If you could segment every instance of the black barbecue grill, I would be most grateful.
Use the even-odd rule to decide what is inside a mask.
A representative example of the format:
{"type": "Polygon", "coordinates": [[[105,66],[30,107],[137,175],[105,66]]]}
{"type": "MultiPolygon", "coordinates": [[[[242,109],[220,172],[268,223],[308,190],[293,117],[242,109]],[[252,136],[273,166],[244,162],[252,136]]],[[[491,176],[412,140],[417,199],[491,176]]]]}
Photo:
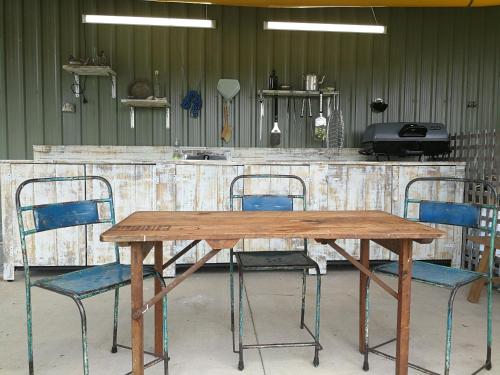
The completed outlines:
{"type": "Polygon", "coordinates": [[[444,125],[440,123],[396,122],[398,123],[377,123],[369,125],[365,131],[362,138],[362,148],[359,152],[365,155],[374,155],[378,158],[385,155],[388,159],[391,156],[406,157],[411,156],[428,156],[433,158],[447,156],[450,152],[450,142],[449,135],[444,125]]]}

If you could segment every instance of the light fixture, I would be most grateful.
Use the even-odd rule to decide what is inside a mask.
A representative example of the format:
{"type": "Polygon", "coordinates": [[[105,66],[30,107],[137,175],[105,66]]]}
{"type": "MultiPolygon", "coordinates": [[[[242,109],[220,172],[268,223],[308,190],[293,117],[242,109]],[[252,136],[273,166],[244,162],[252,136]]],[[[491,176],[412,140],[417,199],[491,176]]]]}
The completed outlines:
{"type": "Polygon", "coordinates": [[[264,21],[264,30],[280,30],[303,31],[330,32],[340,32],[363,33],[386,34],[386,27],[379,25],[369,25],[347,24],[323,23],[299,22],[264,21]]]}
{"type": "Polygon", "coordinates": [[[82,23],[102,24],[125,25],[159,26],[174,27],[205,28],[216,28],[216,21],[207,19],[195,19],[173,18],[146,17],[126,16],[97,15],[82,15],[82,23]]]}

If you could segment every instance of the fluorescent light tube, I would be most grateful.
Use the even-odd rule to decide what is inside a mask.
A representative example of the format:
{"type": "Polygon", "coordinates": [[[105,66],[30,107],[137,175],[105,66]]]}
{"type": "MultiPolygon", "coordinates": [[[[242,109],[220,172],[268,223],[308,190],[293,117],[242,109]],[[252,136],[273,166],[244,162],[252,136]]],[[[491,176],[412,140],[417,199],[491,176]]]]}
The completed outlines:
{"type": "Polygon", "coordinates": [[[82,15],[82,23],[102,24],[125,25],[159,26],[176,27],[205,28],[215,28],[216,24],[215,20],[199,19],[168,18],[150,17],[120,16],[102,15],[82,15]]]}
{"type": "Polygon", "coordinates": [[[323,23],[295,22],[264,21],[264,30],[281,30],[304,31],[331,32],[341,32],[364,33],[369,33],[382,34],[386,33],[386,27],[378,25],[367,25],[345,24],[323,23]]]}

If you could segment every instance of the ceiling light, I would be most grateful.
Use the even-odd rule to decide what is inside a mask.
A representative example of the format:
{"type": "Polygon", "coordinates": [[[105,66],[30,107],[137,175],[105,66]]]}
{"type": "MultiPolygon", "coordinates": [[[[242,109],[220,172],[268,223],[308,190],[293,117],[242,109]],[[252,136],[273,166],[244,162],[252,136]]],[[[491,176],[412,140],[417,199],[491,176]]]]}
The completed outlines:
{"type": "Polygon", "coordinates": [[[150,17],[119,16],[100,15],[82,15],[82,23],[102,24],[125,25],[159,26],[176,27],[205,28],[216,28],[216,20],[200,19],[168,18],[150,17]]]}
{"type": "Polygon", "coordinates": [[[382,34],[386,33],[386,27],[379,25],[367,25],[345,24],[323,23],[295,22],[264,21],[264,30],[281,30],[304,31],[331,32],[340,32],[363,33],[369,33],[382,34]]]}

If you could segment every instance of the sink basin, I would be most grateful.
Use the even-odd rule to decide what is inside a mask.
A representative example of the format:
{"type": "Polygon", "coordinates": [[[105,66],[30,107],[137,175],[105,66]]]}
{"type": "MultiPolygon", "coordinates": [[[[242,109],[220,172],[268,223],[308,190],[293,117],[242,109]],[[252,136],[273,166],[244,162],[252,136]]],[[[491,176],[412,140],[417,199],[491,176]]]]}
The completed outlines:
{"type": "Polygon", "coordinates": [[[185,160],[227,160],[226,156],[222,154],[221,154],[199,153],[198,154],[194,154],[188,155],[185,156],[185,160]]]}

